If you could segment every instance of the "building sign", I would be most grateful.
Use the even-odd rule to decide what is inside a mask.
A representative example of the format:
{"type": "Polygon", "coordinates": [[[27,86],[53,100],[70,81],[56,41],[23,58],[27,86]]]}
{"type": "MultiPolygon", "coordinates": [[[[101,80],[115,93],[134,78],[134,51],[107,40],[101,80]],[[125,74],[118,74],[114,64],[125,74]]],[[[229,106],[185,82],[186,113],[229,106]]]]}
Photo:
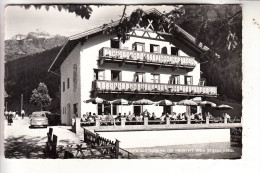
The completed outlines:
{"type": "Polygon", "coordinates": [[[78,78],[77,71],[77,64],[74,64],[73,67],[73,90],[75,93],[77,86],[77,82],[78,78]]]}

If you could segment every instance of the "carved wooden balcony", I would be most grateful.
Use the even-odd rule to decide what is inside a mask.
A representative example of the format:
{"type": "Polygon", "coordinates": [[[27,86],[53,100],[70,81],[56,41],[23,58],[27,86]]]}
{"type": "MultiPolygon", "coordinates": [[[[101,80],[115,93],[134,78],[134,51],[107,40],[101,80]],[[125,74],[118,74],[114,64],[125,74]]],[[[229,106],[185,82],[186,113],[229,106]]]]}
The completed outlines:
{"type": "Polygon", "coordinates": [[[140,67],[145,65],[154,66],[154,68],[168,67],[169,68],[181,68],[188,69],[192,70],[196,65],[196,62],[194,57],[183,56],[171,55],[162,54],[158,53],[154,53],[137,51],[120,49],[112,48],[107,48],[105,47],[100,50],[99,54],[100,56],[99,60],[99,64],[101,65],[106,61],[115,62],[119,62],[121,66],[127,63],[130,64],[137,64],[139,68],[140,67]]]}
{"type": "Polygon", "coordinates": [[[115,93],[136,94],[151,94],[158,93],[164,95],[180,95],[199,96],[216,97],[217,95],[217,87],[213,86],[209,86],[187,85],[171,84],[151,83],[142,83],[136,82],[114,81],[110,81],[96,80],[98,81],[93,81],[93,90],[98,92],[99,93],[115,93]]]}

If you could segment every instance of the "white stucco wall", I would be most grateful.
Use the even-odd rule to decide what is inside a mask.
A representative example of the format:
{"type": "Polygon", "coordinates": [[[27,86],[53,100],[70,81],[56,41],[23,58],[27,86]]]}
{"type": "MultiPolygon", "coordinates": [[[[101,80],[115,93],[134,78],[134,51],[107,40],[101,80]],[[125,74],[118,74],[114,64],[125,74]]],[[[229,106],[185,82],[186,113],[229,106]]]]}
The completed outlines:
{"type": "MultiPolygon", "coordinates": [[[[133,36],[123,44],[121,44],[121,47],[130,50],[132,50],[132,44],[136,42],[143,43],[145,43],[145,52],[150,52],[150,44],[159,45],[159,48],[160,52],[158,53],[161,53],[162,48],[165,47],[167,48],[167,54],[170,55],[171,53],[171,47],[176,47],[176,46],[168,42],[163,40],[147,39],[148,38],[144,39],[139,37],[136,37],[133,36]]],[[[179,56],[189,56],[181,50],[179,50],[179,56]]],[[[143,31],[135,31],[137,35],[137,36],[141,36],[143,35],[143,31]]],[[[156,36],[157,34],[149,32],[149,34],[152,38],[156,38],[156,36]]],[[[146,37],[148,36],[146,35],[145,35],[146,37]]]]}
{"type": "MultiPolygon", "coordinates": [[[[94,69],[95,69],[99,68],[98,66],[98,62],[97,62],[99,55],[99,50],[103,47],[110,47],[110,39],[114,37],[113,36],[104,34],[105,35],[101,35],[88,39],[86,43],[82,46],[80,51],[81,63],[81,70],[80,74],[81,78],[81,102],[82,104],[81,115],[85,114],[87,112],[97,113],[97,105],[90,103],[87,104],[82,102],[85,100],[87,100],[91,98],[90,92],[92,89],[92,84],[94,77],[94,69]]],[[[105,79],[107,80],[111,80],[111,78],[110,69],[106,69],[105,72],[105,79]]]]}
{"type": "Polygon", "coordinates": [[[73,104],[78,103],[78,114],[80,111],[81,106],[80,97],[80,79],[79,75],[80,69],[80,44],[78,44],[74,49],[68,56],[62,64],[60,68],[61,76],[61,123],[63,124],[67,124],[67,125],[71,124],[71,119],[73,116],[73,104]],[[74,92],[73,85],[73,65],[75,64],[77,65],[77,69],[78,77],[76,90],[74,92]],[[68,90],[67,86],[67,78],[69,78],[69,80],[70,86],[68,90]],[[63,82],[65,82],[65,90],[63,93],[63,82]],[[68,105],[70,105],[70,109],[69,111],[68,105]]]}
{"type": "Polygon", "coordinates": [[[118,139],[120,142],[120,147],[125,148],[151,147],[162,146],[173,145],[196,144],[210,143],[219,142],[230,142],[230,129],[191,129],[189,130],[173,130],[151,131],[139,131],[115,132],[97,132],[101,136],[107,138],[111,140],[118,139]]]}

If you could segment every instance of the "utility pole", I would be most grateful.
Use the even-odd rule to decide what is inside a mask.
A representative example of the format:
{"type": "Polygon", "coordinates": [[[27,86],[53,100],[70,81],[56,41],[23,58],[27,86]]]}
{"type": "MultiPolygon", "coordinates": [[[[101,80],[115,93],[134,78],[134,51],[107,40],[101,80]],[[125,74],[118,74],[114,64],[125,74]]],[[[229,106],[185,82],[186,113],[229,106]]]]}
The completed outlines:
{"type": "Polygon", "coordinates": [[[21,94],[21,109],[20,114],[23,109],[23,94],[21,94]]]}

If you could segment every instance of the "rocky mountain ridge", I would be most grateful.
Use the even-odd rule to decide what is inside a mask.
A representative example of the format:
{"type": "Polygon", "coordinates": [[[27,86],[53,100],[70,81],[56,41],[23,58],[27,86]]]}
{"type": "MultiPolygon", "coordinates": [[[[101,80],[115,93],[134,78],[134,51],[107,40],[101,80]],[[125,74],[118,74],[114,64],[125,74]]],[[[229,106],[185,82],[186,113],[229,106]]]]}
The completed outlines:
{"type": "Polygon", "coordinates": [[[55,47],[58,47],[63,45],[67,39],[67,37],[59,35],[51,35],[48,33],[37,29],[36,32],[30,32],[26,35],[20,34],[18,34],[14,36],[10,39],[9,40],[5,40],[5,60],[6,62],[18,59],[25,56],[31,55],[49,50],[55,47]]]}

